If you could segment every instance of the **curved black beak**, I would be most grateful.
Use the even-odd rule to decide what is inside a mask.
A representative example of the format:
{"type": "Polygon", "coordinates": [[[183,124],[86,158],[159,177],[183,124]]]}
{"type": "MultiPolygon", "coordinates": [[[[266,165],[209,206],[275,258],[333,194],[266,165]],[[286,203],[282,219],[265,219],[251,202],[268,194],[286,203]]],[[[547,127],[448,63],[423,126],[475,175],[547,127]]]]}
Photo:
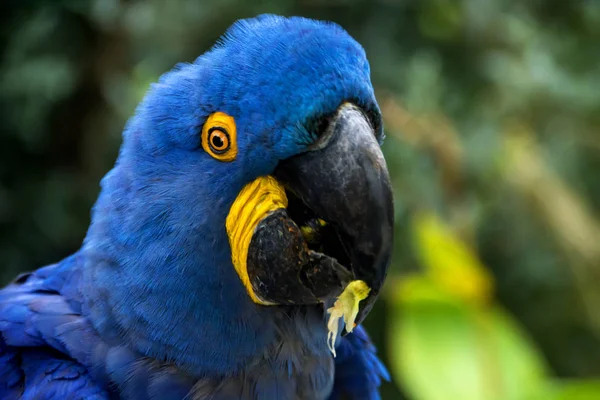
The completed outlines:
{"type": "MultiPolygon", "coordinates": [[[[364,280],[371,289],[369,297],[360,303],[360,309],[355,323],[360,323],[369,312],[375,302],[385,278],[391,257],[394,217],[391,183],[384,158],[372,127],[362,110],[346,102],[336,112],[319,141],[312,150],[281,162],[273,176],[319,218],[325,221],[330,230],[322,234],[337,235],[337,242],[341,244],[346,257],[336,257],[339,262],[350,270],[355,279],[364,280]]],[[[325,247],[322,253],[331,256],[325,247]]]]}

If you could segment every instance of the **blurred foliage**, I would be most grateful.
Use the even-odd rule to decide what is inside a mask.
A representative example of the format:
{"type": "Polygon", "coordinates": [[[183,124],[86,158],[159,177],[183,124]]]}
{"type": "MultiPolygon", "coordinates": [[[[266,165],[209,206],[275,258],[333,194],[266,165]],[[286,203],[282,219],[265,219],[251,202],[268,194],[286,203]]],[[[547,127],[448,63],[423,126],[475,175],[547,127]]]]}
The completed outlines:
{"type": "Polygon", "coordinates": [[[191,61],[208,48],[234,20],[266,12],[338,21],[364,46],[371,62],[372,76],[384,114],[388,138],[384,147],[395,189],[397,229],[394,258],[385,294],[366,322],[395,381],[384,387],[384,399],[408,398],[418,400],[455,399],[600,399],[600,115],[600,2],[593,0],[378,0],[269,0],[246,2],[239,0],[58,1],[6,0],[0,3],[0,119],[0,233],[1,281],[6,284],[16,273],[60,259],[79,247],[89,221],[89,210],[98,192],[98,182],[115,160],[124,123],[152,81],[179,61],[191,61]]]}
{"type": "Polygon", "coordinates": [[[398,356],[391,361],[400,382],[404,383],[407,391],[417,398],[436,400],[451,399],[476,400],[480,399],[493,400],[527,399],[542,398],[546,393],[545,380],[547,368],[538,350],[534,347],[517,326],[517,322],[499,306],[493,303],[489,273],[464,242],[458,239],[434,215],[417,215],[414,219],[415,248],[425,272],[404,277],[397,283],[398,291],[394,296],[392,316],[389,331],[394,333],[391,339],[392,354],[398,356]],[[436,385],[431,384],[432,375],[436,380],[436,385]]]}

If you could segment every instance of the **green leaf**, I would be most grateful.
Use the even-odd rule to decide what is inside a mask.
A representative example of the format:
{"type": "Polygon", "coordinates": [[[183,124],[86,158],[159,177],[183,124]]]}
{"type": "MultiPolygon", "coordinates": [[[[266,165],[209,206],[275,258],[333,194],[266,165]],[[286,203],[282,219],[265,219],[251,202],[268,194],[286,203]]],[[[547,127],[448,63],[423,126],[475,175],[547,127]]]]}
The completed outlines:
{"type": "Polygon", "coordinates": [[[546,392],[543,397],[540,397],[540,400],[596,400],[600,399],[600,380],[563,380],[559,381],[554,381],[549,384],[546,392]]]}
{"type": "Polygon", "coordinates": [[[390,331],[394,335],[391,340],[393,373],[415,400],[445,400],[450,399],[473,400],[509,400],[532,399],[542,389],[546,370],[541,356],[519,329],[510,316],[497,308],[471,307],[458,300],[442,302],[438,297],[434,302],[429,300],[400,302],[396,310],[390,331]]]}

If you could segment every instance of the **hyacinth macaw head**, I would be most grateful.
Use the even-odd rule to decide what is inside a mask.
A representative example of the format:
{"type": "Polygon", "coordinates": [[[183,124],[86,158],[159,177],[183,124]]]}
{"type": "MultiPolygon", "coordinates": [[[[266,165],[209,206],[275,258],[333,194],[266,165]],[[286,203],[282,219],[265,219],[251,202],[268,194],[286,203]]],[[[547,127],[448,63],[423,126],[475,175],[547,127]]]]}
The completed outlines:
{"type": "MultiPolygon", "coordinates": [[[[288,273],[265,283],[264,275],[275,276],[267,268],[278,269],[277,263],[269,262],[269,246],[257,244],[261,266],[248,266],[248,253],[261,218],[277,208],[285,208],[291,221],[302,230],[307,250],[335,259],[356,279],[363,280],[370,288],[369,298],[362,302],[357,323],[368,313],[384,281],[391,254],[393,217],[392,194],[387,168],[380,149],[383,138],[381,115],[370,79],[370,69],[363,48],[338,25],[296,17],[290,18],[265,15],[235,23],[215,46],[192,63],[179,65],[153,85],[127,125],[117,164],[102,182],[102,192],[92,214],[92,221],[83,250],[95,266],[90,268],[95,284],[111,292],[110,312],[128,330],[127,320],[144,321],[147,333],[137,335],[150,343],[165,332],[165,319],[202,318],[231,345],[248,315],[260,322],[272,304],[304,304],[305,297],[298,295],[288,273]],[[239,201],[242,191],[262,177],[269,177],[255,194],[246,191],[243,204],[239,201]],[[261,212],[261,193],[279,194],[261,212]],[[286,293],[276,292],[286,278],[286,293]],[[233,326],[230,338],[223,325],[233,326]],[[248,210],[259,210],[255,219],[248,210]],[[156,313],[163,317],[155,322],[156,313]]],[[[162,340],[174,346],[185,340],[181,327],[162,340]]],[[[97,317],[99,330],[108,317],[97,317]]],[[[299,276],[298,288],[305,284],[299,276]]],[[[238,347],[236,356],[244,356],[238,347]]]]}

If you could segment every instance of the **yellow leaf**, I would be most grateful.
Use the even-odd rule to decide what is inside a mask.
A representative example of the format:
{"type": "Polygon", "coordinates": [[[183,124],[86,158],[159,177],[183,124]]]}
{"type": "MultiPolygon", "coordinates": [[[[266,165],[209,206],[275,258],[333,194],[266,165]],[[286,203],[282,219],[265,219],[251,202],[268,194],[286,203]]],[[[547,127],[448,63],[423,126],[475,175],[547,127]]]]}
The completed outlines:
{"type": "Polygon", "coordinates": [[[456,236],[433,214],[424,213],[415,216],[413,228],[416,251],[429,277],[445,291],[471,304],[486,304],[492,296],[493,286],[492,278],[475,253],[469,246],[456,236]]]}
{"type": "Polygon", "coordinates": [[[398,280],[397,285],[398,290],[394,292],[393,300],[398,302],[405,303],[436,302],[448,303],[449,302],[455,302],[453,297],[449,294],[441,289],[427,277],[420,274],[414,274],[405,276],[398,280]]]}

